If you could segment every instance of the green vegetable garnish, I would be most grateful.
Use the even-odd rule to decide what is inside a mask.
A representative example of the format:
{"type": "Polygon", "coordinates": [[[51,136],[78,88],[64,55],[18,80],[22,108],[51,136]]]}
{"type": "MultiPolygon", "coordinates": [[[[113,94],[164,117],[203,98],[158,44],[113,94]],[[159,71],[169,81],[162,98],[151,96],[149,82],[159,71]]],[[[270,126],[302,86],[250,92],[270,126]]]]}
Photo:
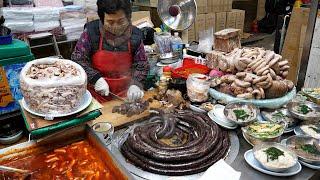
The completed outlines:
{"type": "Polygon", "coordinates": [[[272,118],[276,120],[280,120],[286,117],[282,112],[278,112],[273,114],[272,113],[272,118]]]}
{"type": "Polygon", "coordinates": [[[243,120],[243,121],[250,116],[243,110],[233,110],[234,114],[235,113],[237,120],[243,120]]]}
{"type": "Polygon", "coordinates": [[[320,151],[318,151],[316,147],[314,145],[308,144],[304,144],[306,145],[301,145],[300,148],[304,151],[311,154],[320,155],[320,151]]]}
{"type": "Polygon", "coordinates": [[[307,114],[313,110],[306,105],[300,105],[299,108],[299,110],[297,110],[303,114],[307,114]]]}
{"type": "Polygon", "coordinates": [[[274,160],[278,159],[280,155],[281,156],[284,156],[284,152],[279,149],[275,147],[271,147],[263,151],[267,154],[267,160],[269,163],[269,159],[273,161],[274,160]]]}

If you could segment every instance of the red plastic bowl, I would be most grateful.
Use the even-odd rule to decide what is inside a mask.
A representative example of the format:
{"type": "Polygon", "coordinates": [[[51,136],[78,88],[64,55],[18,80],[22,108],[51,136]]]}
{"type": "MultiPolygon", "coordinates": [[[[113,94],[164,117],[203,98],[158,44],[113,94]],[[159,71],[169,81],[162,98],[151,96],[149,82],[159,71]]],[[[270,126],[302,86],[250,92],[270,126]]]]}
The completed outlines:
{"type": "Polygon", "coordinates": [[[203,74],[207,74],[211,71],[210,70],[207,66],[199,64],[195,64],[193,59],[185,59],[182,67],[175,69],[172,72],[172,77],[175,78],[182,78],[187,79],[189,75],[195,73],[203,74]]]}

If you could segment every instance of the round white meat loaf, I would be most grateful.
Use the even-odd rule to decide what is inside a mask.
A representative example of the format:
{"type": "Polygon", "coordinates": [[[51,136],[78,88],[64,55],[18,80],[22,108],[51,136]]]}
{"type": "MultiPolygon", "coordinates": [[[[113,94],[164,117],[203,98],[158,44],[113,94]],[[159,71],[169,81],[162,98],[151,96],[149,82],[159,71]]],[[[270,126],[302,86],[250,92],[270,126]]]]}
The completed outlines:
{"type": "Polygon", "coordinates": [[[20,80],[21,90],[25,101],[32,111],[49,115],[73,112],[75,110],[79,107],[80,103],[86,92],[87,86],[87,76],[83,68],[78,64],[72,61],[68,60],[53,58],[43,58],[28,62],[22,70],[20,76],[20,80]]]}

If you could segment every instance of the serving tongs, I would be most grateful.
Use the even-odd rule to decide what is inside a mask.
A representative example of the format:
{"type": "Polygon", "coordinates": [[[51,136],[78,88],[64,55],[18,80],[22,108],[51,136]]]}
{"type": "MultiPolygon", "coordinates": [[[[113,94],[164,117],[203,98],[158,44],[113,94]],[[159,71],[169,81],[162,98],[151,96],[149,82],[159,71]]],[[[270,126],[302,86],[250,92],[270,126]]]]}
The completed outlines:
{"type": "Polygon", "coordinates": [[[24,180],[31,179],[31,172],[28,170],[24,170],[16,168],[14,168],[6,166],[0,165],[0,171],[4,171],[9,172],[18,173],[24,176],[23,177],[24,180]]]}

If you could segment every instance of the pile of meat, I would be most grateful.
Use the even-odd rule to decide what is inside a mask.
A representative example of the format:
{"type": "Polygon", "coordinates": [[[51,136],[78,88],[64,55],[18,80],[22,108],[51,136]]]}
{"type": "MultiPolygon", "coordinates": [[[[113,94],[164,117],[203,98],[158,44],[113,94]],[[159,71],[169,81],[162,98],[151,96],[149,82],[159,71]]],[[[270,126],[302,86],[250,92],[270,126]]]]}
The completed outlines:
{"type": "Polygon", "coordinates": [[[132,117],[134,115],[138,115],[142,113],[148,109],[149,105],[149,101],[145,101],[139,100],[140,101],[132,102],[126,102],[118,106],[113,107],[112,112],[113,113],[118,113],[124,115],[126,115],[128,117],[132,117]]]}
{"type": "Polygon", "coordinates": [[[284,79],[287,77],[290,66],[288,65],[288,61],[282,58],[282,56],[272,51],[261,48],[247,48],[239,49],[237,48],[230,53],[226,53],[215,51],[207,55],[207,65],[213,69],[218,69],[228,74],[227,75],[222,76],[220,82],[214,84],[219,86],[216,88],[222,92],[241,98],[252,99],[267,99],[281,97],[294,88],[293,82],[284,79]]]}
{"type": "Polygon", "coordinates": [[[27,104],[34,112],[47,114],[48,115],[66,113],[72,112],[78,108],[86,92],[87,84],[87,77],[85,72],[81,66],[69,60],[65,60],[53,58],[45,58],[32,61],[26,64],[22,70],[20,76],[20,81],[21,89],[24,99],[27,104]]]}
{"type": "Polygon", "coordinates": [[[129,162],[144,170],[154,173],[171,176],[175,176],[195,174],[204,171],[217,161],[225,157],[229,150],[230,144],[228,133],[220,128],[209,118],[205,115],[188,111],[180,111],[168,114],[161,113],[160,116],[155,116],[150,119],[148,123],[135,127],[126,140],[121,146],[121,152],[129,162]]]}

